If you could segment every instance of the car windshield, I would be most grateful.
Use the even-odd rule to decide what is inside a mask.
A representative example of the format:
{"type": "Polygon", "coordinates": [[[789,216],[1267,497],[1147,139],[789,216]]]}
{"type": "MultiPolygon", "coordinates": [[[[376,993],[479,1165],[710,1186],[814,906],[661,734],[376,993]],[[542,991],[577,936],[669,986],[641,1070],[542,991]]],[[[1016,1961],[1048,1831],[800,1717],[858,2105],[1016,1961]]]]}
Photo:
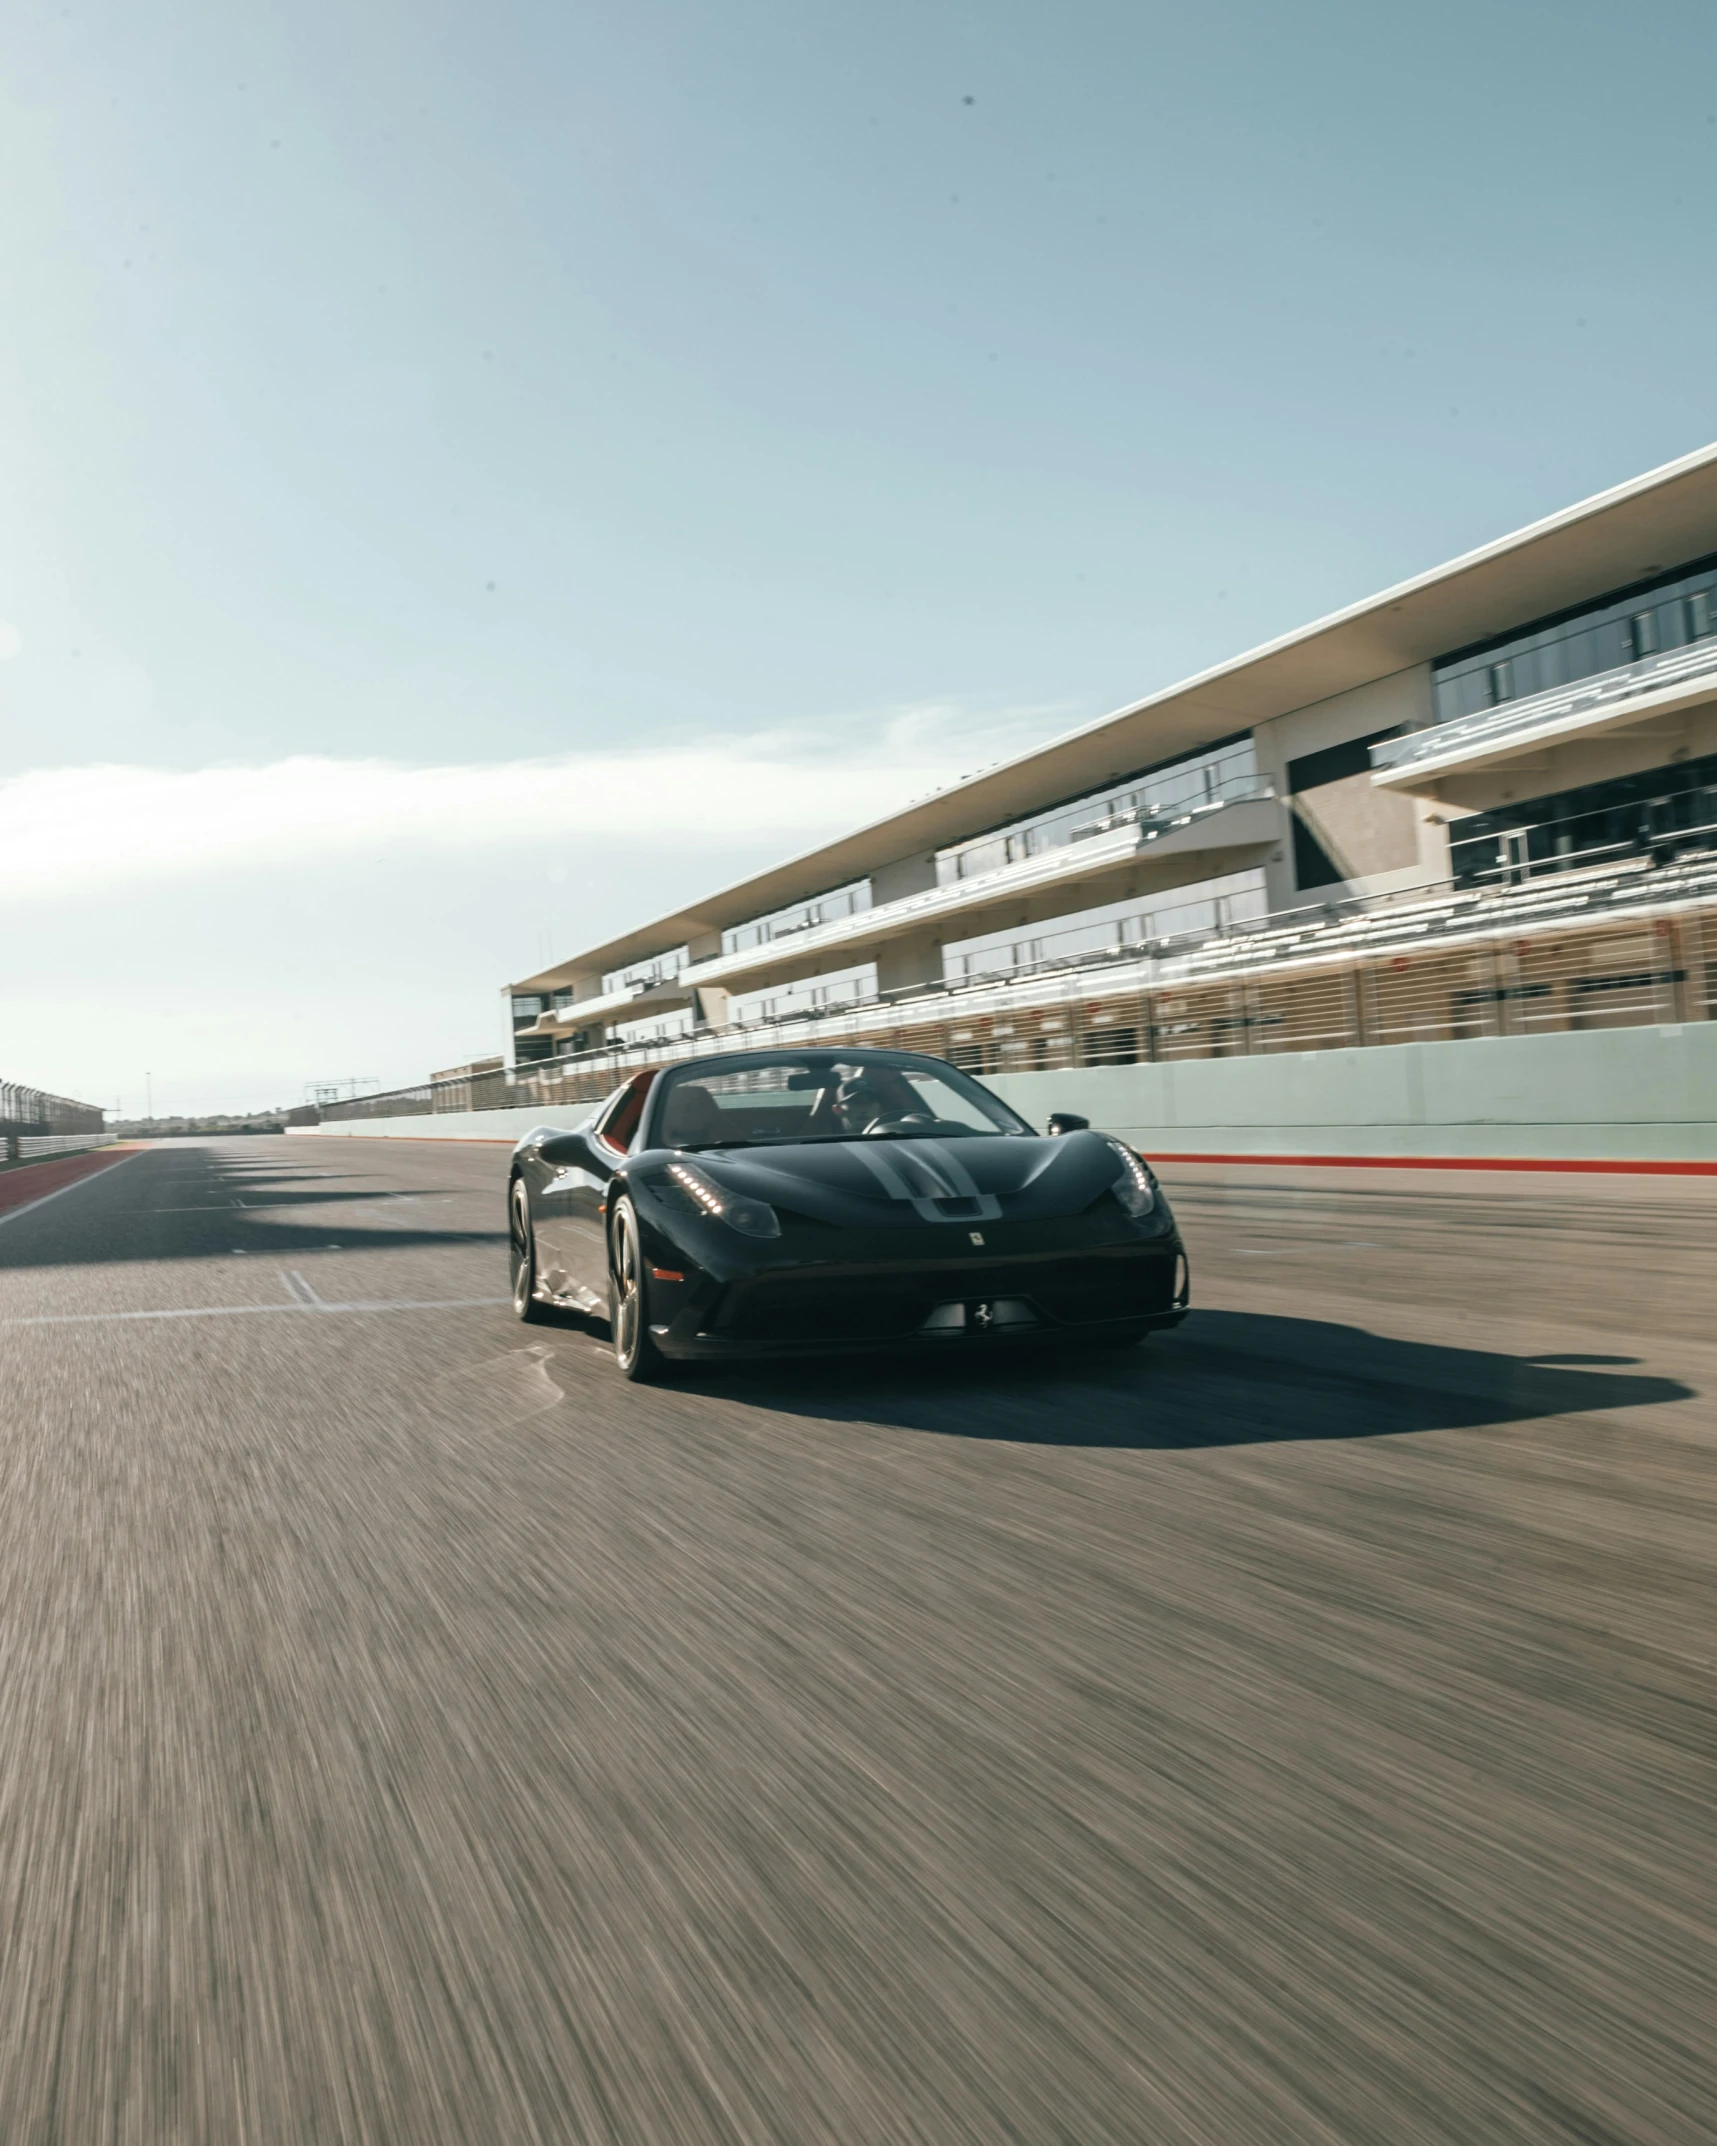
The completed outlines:
{"type": "Polygon", "coordinates": [[[688,1066],[660,1076],[651,1144],[687,1148],[766,1145],[865,1138],[964,1137],[1019,1135],[1032,1129],[996,1097],[952,1066],[890,1054],[856,1053],[815,1058],[783,1055],[717,1071],[688,1066]]]}

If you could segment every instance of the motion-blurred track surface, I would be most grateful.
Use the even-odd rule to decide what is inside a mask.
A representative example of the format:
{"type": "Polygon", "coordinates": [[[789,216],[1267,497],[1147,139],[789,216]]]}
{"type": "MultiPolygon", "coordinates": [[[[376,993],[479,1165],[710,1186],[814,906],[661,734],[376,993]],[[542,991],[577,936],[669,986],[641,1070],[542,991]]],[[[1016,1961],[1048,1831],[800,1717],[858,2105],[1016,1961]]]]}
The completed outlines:
{"type": "Polygon", "coordinates": [[[1700,1181],[1186,1169],[1174,1181],[1201,1308],[1183,1330],[1125,1358],[769,1368],[641,1392],[619,1381],[595,1327],[520,1328],[503,1307],[502,1149],[301,1139],[156,1146],[0,1224],[0,2140],[31,2146],[301,2141],[955,2142],[1707,2142],[1717,2132],[1713,1720],[1717,1188],[1700,1181]]]}

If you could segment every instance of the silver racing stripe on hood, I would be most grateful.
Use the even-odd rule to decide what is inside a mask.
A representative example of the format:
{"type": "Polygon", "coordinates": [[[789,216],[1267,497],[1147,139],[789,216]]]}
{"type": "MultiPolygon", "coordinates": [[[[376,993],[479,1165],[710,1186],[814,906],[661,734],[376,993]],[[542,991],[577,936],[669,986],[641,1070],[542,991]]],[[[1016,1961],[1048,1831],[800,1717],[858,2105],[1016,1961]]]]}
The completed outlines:
{"type": "Polygon", "coordinates": [[[940,1142],[925,1138],[902,1143],[858,1141],[851,1149],[874,1174],[892,1199],[910,1202],[925,1221],[994,1220],[1002,1216],[998,1197],[981,1192],[964,1164],[940,1142]],[[942,1202],[960,1202],[961,1211],[957,1216],[944,1213],[942,1202]]]}

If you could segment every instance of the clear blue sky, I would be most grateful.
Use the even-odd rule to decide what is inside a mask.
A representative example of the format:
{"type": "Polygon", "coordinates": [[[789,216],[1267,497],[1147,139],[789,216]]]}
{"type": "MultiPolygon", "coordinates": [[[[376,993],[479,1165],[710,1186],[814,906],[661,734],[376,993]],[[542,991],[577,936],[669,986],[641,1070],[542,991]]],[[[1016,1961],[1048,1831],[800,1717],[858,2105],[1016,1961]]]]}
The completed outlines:
{"type": "MultiPolygon", "coordinates": [[[[1717,126],[1717,12],[1704,5],[1323,5],[629,5],[74,5],[9,10],[0,161],[0,776],[117,762],[155,772],[267,767],[291,755],[440,766],[659,748],[782,732],[829,756],[832,801],[907,710],[941,710],[953,768],[988,757],[987,736],[1047,735],[1717,434],[1710,229],[1717,126]]],[[[494,834],[473,835],[455,927],[447,846],[388,850],[386,904],[336,844],[312,875],[342,925],[324,951],[375,1015],[350,1048],[392,1078],[493,1043],[492,985],[540,958],[723,872],[797,845],[767,813],[753,833],[725,807],[723,825],[581,879],[539,829],[527,841],[529,882],[570,888],[545,928],[513,893],[494,834]],[[413,943],[413,918],[445,922],[438,968],[413,943]]],[[[270,921],[304,880],[311,840],[288,876],[111,885],[97,906],[39,902],[36,931],[57,948],[4,1027],[8,1077],[75,1079],[49,970],[99,959],[101,917],[150,919],[129,959],[141,1051],[150,1007],[248,948],[265,1005],[270,921]]],[[[347,1054],[310,997],[302,1047],[185,1068],[205,1102],[226,1082],[288,1094],[347,1054]]],[[[90,1092],[136,1082],[109,1052],[90,1092]]]]}

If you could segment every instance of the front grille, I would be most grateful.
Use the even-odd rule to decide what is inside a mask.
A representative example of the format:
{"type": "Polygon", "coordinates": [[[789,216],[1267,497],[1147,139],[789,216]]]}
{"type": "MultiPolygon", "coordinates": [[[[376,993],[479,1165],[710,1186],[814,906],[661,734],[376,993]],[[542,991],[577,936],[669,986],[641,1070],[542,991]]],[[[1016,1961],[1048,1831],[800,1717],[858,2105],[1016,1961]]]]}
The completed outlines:
{"type": "Polygon", "coordinates": [[[765,1275],[729,1290],[713,1324],[714,1332],[737,1340],[830,1342],[905,1338],[916,1333],[938,1304],[1026,1298],[1049,1325],[1075,1327],[1167,1312],[1173,1308],[1175,1257],[1173,1250],[1129,1248],[1123,1251],[1046,1259],[956,1263],[918,1270],[838,1275],[822,1271],[765,1275]]]}

